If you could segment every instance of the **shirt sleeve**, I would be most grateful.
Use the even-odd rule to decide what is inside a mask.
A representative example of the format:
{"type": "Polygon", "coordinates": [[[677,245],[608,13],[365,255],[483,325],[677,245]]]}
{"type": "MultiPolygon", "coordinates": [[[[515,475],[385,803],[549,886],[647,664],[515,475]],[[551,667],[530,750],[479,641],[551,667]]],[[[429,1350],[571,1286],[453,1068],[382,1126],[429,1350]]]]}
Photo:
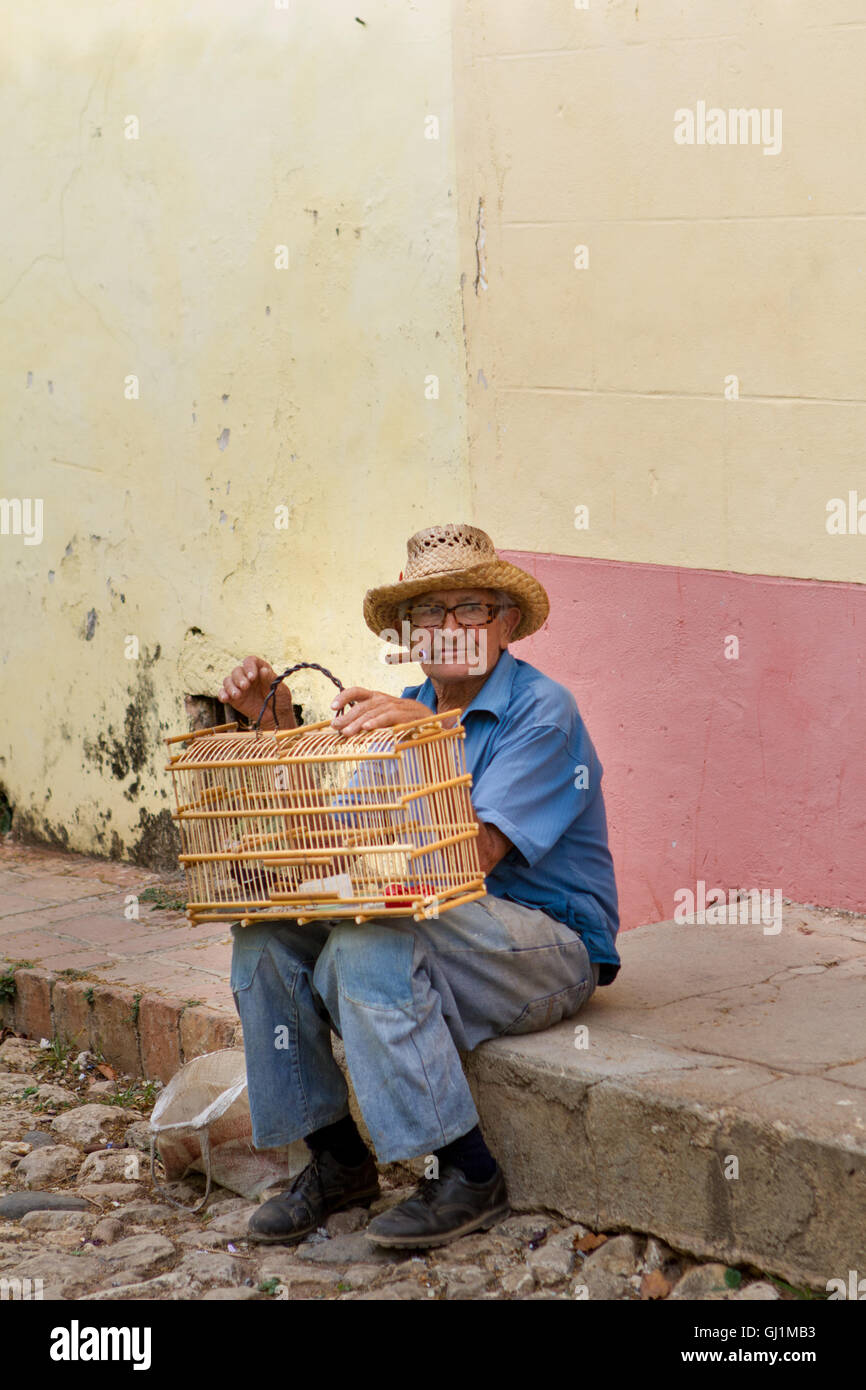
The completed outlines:
{"type": "Polygon", "coordinates": [[[584,730],[570,738],[563,729],[550,725],[520,726],[507,730],[499,742],[492,759],[471,787],[471,801],[478,821],[495,825],[513,844],[530,868],[546,855],[596,795],[602,768],[584,730]]]}

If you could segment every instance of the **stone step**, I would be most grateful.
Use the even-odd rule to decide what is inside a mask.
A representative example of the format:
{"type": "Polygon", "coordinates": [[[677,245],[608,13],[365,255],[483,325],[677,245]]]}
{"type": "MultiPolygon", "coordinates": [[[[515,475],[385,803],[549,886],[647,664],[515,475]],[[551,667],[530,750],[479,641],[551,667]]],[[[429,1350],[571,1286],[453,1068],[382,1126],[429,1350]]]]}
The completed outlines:
{"type": "Polygon", "coordinates": [[[619,938],[623,969],[614,985],[598,990],[578,1016],[540,1034],[491,1040],[465,1059],[486,1139],[507,1173],[510,1197],[516,1209],[546,1208],[596,1229],[650,1232],[678,1249],[733,1265],[753,1264],[790,1282],[824,1286],[829,1279],[866,1274],[866,1035],[863,1004],[866,981],[866,923],[862,917],[787,905],[780,934],[765,937],[759,926],[655,924],[630,931],[619,938]]]}
{"type": "MultiPolygon", "coordinates": [[[[862,1019],[866,962],[866,917],[785,902],[775,923],[657,923],[621,933],[622,972],[612,986],[599,989],[578,1016],[544,1032],[491,1040],[463,1059],[486,1137],[503,1167],[515,1211],[545,1209],[598,1230],[624,1229],[655,1235],[681,1251],[733,1265],[749,1264],[797,1284],[866,1276],[866,1034],[862,1019]]],[[[0,879],[0,959],[32,958],[32,967],[6,967],[14,976],[14,996],[0,998],[0,1022],[31,1038],[62,1036],[134,1076],[168,1081],[184,1060],[219,1048],[243,1045],[228,986],[231,939],[218,925],[210,938],[168,910],[127,922],[123,906],[142,876],[133,866],[17,848],[7,853],[0,879]],[[83,979],[60,972],[59,961],[80,960],[83,979]],[[95,942],[104,962],[92,961],[95,942]]],[[[346,1069],[339,1039],[334,1052],[346,1069]]]]}

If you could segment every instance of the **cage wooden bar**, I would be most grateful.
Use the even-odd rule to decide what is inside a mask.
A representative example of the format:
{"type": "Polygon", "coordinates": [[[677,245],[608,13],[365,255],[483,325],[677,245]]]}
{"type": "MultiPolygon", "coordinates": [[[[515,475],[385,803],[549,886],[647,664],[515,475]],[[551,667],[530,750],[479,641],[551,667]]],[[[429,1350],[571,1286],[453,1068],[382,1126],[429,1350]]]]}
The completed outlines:
{"type": "Polygon", "coordinates": [[[240,731],[235,723],[169,737],[170,761],[177,807],[176,813],[189,894],[186,913],[192,922],[239,921],[243,924],[275,918],[352,918],[358,923],[387,914],[421,920],[485,895],[477,844],[478,825],[472,812],[462,724],[449,722],[461,711],[453,711],[349,737],[331,728],[330,721],[274,732],[240,731]]]}

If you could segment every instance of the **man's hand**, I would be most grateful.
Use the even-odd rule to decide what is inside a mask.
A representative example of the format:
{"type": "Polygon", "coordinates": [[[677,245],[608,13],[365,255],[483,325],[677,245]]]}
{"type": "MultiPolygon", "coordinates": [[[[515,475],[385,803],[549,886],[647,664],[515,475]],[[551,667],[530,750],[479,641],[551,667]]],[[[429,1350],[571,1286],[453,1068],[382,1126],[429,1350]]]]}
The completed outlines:
{"type": "Polygon", "coordinates": [[[332,727],[343,734],[352,735],[366,730],[390,727],[397,724],[434,716],[434,712],[421,702],[402,698],[358,687],[351,687],[340,692],[332,702],[331,708],[338,711],[332,720],[332,727]],[[350,702],[355,702],[351,709],[342,709],[350,702]]]}
{"type": "MultiPolygon", "coordinates": [[[[224,679],[217,698],[232,707],[253,722],[257,719],[270,688],[277,674],[266,660],[253,656],[249,656],[224,679]]],[[[296,727],[290,689],[283,682],[276,690],[276,705],[280,729],[296,727]]],[[[274,725],[270,704],[260,724],[262,729],[274,729],[274,725]]]]}

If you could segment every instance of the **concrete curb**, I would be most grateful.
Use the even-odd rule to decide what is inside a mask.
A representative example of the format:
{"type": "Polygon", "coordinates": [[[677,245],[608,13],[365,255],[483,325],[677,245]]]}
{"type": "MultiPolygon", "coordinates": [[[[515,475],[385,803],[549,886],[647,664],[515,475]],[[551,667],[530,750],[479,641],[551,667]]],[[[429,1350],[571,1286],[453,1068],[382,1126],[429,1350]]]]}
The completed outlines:
{"type": "Polygon", "coordinates": [[[59,1038],[72,1043],[78,1050],[100,1051],[108,1063],[131,1076],[167,1083],[185,1062],[210,1051],[243,1046],[241,1025],[236,1018],[210,1007],[182,1002],[156,993],[139,993],[125,987],[82,980],[70,980],[44,969],[22,967],[14,971],[15,995],[0,1002],[0,1024],[32,1039],[59,1038]]]}
{"type": "MultiPolygon", "coordinates": [[[[486,1137],[507,1176],[510,1200],[515,1209],[549,1210],[595,1229],[648,1233],[697,1258],[751,1266],[792,1283],[823,1290],[828,1279],[866,1270],[866,1152],[811,1135],[798,1126],[771,1122],[739,1111],[736,1100],[719,1106],[665,1094],[633,1080],[552,1067],[548,1061],[510,1043],[493,1040],[465,1058],[466,1072],[486,1137]],[[747,1181],[726,1181],[725,1167],[734,1154],[747,1181]]],[[[555,1043],[556,1028],[545,1037],[555,1043]]]]}

